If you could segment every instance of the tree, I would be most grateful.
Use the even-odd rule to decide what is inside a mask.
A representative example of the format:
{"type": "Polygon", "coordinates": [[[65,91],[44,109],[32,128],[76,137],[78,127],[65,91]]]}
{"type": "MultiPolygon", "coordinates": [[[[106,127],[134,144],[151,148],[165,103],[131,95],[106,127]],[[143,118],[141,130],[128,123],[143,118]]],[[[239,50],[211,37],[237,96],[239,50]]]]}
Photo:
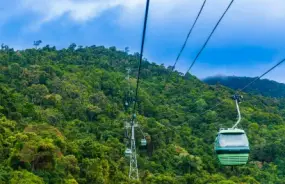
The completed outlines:
{"type": "Polygon", "coordinates": [[[68,50],[72,51],[72,52],[76,50],[74,49],[78,46],[74,43],[72,43],[68,48],[68,50]]]}
{"type": "Polygon", "coordinates": [[[97,107],[98,106],[88,105],[86,111],[89,121],[93,121],[94,117],[98,116],[102,111],[101,108],[97,107]]]}
{"type": "Polygon", "coordinates": [[[40,40],[36,40],[38,41],[34,41],[33,45],[34,45],[37,50],[38,46],[43,42],[40,40]]]}
{"type": "Polygon", "coordinates": [[[25,170],[21,170],[23,171],[16,171],[12,172],[12,177],[10,181],[11,184],[21,184],[19,183],[24,184],[44,184],[44,183],[43,179],[25,170]]]}
{"type": "Polygon", "coordinates": [[[13,64],[9,65],[9,74],[10,74],[12,78],[19,78],[22,71],[22,69],[18,63],[11,63],[13,64]]]}
{"type": "Polygon", "coordinates": [[[44,85],[40,84],[33,84],[33,85],[27,88],[26,90],[26,94],[30,97],[32,102],[36,104],[41,105],[44,99],[44,98],[49,92],[48,88],[44,85]]]}
{"type": "Polygon", "coordinates": [[[128,54],[129,52],[129,47],[125,47],[125,53],[128,54]]]}

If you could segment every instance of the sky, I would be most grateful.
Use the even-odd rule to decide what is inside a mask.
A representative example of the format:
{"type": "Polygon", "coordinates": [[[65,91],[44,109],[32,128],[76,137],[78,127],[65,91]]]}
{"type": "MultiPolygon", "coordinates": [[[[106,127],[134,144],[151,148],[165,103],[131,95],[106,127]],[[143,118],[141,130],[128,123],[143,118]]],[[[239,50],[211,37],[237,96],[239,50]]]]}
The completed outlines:
{"type": "MultiPolygon", "coordinates": [[[[42,40],[44,45],[50,45],[55,46],[59,49],[67,47],[72,43],[84,46],[96,45],[115,46],[123,51],[125,47],[129,47],[131,52],[138,52],[140,47],[145,5],[146,0],[8,0],[2,0],[0,4],[0,42],[16,49],[22,49],[31,48],[34,40],[42,40]]],[[[202,79],[209,76],[222,75],[249,76],[253,77],[258,76],[285,57],[285,23],[285,0],[235,0],[233,4],[219,26],[203,52],[197,61],[190,73],[202,79]]],[[[150,8],[147,31],[144,57],[150,61],[167,66],[172,65],[198,12],[204,0],[150,0],[150,8]]],[[[182,72],[186,71],[221,15],[231,0],[207,0],[205,7],[197,24],[177,65],[176,69],[182,72]]],[[[265,78],[285,83],[285,63],[270,73],[265,78]]]]}

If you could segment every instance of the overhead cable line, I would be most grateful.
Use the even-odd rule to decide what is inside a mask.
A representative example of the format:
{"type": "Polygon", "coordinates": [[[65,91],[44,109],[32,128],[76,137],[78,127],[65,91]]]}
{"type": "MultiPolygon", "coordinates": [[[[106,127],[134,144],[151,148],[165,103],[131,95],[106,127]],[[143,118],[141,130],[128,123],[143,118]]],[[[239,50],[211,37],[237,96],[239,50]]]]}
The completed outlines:
{"type": "Polygon", "coordinates": [[[205,48],[212,36],[215,31],[224,17],[226,13],[227,13],[234,1],[235,0],[231,0],[230,4],[228,6],[218,21],[212,31],[208,37],[206,41],[196,56],[193,61],[189,68],[186,72],[185,74],[187,74],[192,68],[196,62],[197,58],[198,59],[202,52],[205,48]]]}
{"type": "Polygon", "coordinates": [[[174,63],[169,72],[169,73],[166,78],[164,87],[165,89],[167,82],[168,84],[168,79],[170,78],[171,74],[171,72],[173,72],[180,58],[180,57],[186,46],[189,38],[199,18],[203,10],[207,0],[204,0],[204,1],[195,19],[195,20],[192,25],[190,29],[182,46],[180,50],[174,63]]]}
{"type": "MultiPolygon", "coordinates": [[[[129,177],[131,179],[138,180],[139,178],[137,161],[135,137],[135,127],[137,127],[136,118],[136,108],[138,99],[138,95],[140,79],[141,68],[142,64],[144,47],[146,34],[147,24],[149,8],[150,0],[146,0],[146,6],[145,11],[144,22],[142,38],[140,53],[140,56],[138,70],[136,86],[135,95],[135,99],[133,107],[133,113],[131,121],[131,135],[130,139],[131,143],[131,148],[126,150],[125,154],[130,156],[130,160],[129,177]]],[[[145,146],[147,143],[147,142],[144,137],[144,139],[141,140],[141,144],[145,146]]]]}
{"type": "Polygon", "coordinates": [[[260,76],[256,78],[248,84],[238,91],[243,91],[258,80],[273,70],[280,65],[285,61],[285,58],[279,62],[275,65],[260,76]]]}
{"type": "Polygon", "coordinates": [[[223,101],[222,101],[218,103],[214,106],[200,114],[203,115],[209,111],[210,111],[214,109],[223,103],[225,102],[223,101]]]}
{"type": "MultiPolygon", "coordinates": [[[[285,58],[283,59],[275,65],[269,69],[261,75],[258,77],[257,77],[250,82],[242,88],[239,90],[238,91],[238,92],[242,92],[243,91],[254,83],[258,80],[260,79],[269,73],[280,65],[285,61],[285,58]]],[[[214,109],[223,103],[225,101],[221,101],[211,108],[205,111],[200,115],[202,115],[209,111],[214,109]]]]}
{"type": "Polygon", "coordinates": [[[199,18],[201,13],[202,12],[204,7],[207,0],[204,0],[204,1],[197,15],[195,20],[190,29],[184,42],[182,46],[180,51],[179,52],[174,64],[175,65],[173,65],[171,70],[173,71],[174,70],[177,63],[184,49],[185,48],[189,38],[199,18]]]}
{"type": "MultiPolygon", "coordinates": [[[[133,113],[134,115],[136,111],[136,107],[138,99],[138,94],[140,79],[141,68],[143,57],[144,47],[146,34],[147,24],[149,8],[150,0],[147,0],[146,8],[145,11],[144,22],[142,38],[140,53],[140,56],[138,69],[137,80],[135,94],[135,99],[133,107],[133,113]]],[[[132,120],[133,122],[134,118],[134,116],[132,120]]]]}

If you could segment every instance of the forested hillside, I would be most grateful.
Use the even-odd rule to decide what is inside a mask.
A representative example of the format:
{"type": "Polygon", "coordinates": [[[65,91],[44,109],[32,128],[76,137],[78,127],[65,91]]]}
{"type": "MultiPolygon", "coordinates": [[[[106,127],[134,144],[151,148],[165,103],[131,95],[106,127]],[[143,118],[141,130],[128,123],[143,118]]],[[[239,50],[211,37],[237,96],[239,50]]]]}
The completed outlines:
{"type": "MultiPolygon", "coordinates": [[[[232,126],[237,117],[234,103],[230,98],[234,91],[220,85],[210,86],[189,75],[184,78],[177,72],[173,72],[165,86],[165,81],[169,71],[164,66],[154,64],[144,60],[142,67],[142,78],[138,104],[138,122],[143,130],[148,134],[148,144],[146,148],[137,147],[140,181],[129,181],[128,176],[129,160],[123,156],[126,147],[123,128],[125,120],[130,120],[129,109],[124,106],[128,92],[128,84],[126,78],[126,67],[131,68],[131,88],[134,92],[135,86],[139,54],[132,55],[122,51],[117,51],[115,47],[105,48],[101,46],[81,47],[72,44],[66,49],[58,50],[54,47],[46,46],[40,49],[29,49],[21,51],[15,51],[5,46],[0,52],[0,179],[1,183],[21,184],[25,183],[86,184],[108,184],[131,183],[162,184],[215,184],[233,184],[237,183],[250,184],[285,184],[285,120],[285,104],[283,99],[275,99],[244,94],[244,100],[241,104],[241,111],[243,118],[241,125],[247,133],[251,146],[250,160],[247,165],[233,168],[219,166],[214,153],[214,144],[215,136],[219,128],[232,126]],[[212,111],[203,112],[221,101],[225,102],[212,111]]],[[[141,137],[141,133],[137,132],[137,142],[141,137]]]]}
{"type": "MultiPolygon", "coordinates": [[[[285,96],[285,84],[270,80],[266,79],[260,79],[262,80],[258,80],[246,89],[245,88],[245,92],[257,95],[259,94],[265,96],[271,97],[284,98],[285,96]]],[[[206,83],[211,85],[220,84],[236,90],[240,89],[253,80],[254,80],[254,78],[248,77],[225,76],[213,76],[215,77],[210,77],[203,80],[206,83]]]]}

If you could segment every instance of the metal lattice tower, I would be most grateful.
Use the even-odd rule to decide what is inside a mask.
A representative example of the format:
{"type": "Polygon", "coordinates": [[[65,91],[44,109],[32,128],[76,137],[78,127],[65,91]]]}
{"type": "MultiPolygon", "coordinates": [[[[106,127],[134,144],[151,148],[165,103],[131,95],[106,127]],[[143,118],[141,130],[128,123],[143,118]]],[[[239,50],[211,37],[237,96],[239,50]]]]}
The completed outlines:
{"type": "Polygon", "coordinates": [[[126,79],[128,82],[128,94],[126,95],[128,95],[126,100],[126,104],[124,105],[131,105],[129,104],[130,102],[131,93],[130,80],[130,73],[131,69],[129,68],[125,69],[127,70],[127,74],[126,79]]]}
{"type": "MultiPolygon", "coordinates": [[[[128,81],[127,94],[125,102],[125,104],[124,104],[126,108],[125,111],[126,114],[128,112],[128,108],[130,105],[130,97],[131,93],[130,84],[130,70],[131,72],[130,68],[125,69],[127,70],[127,75],[125,79],[128,81]]],[[[125,133],[126,137],[130,138],[129,137],[129,131],[131,127],[131,124],[129,122],[125,122],[124,129],[125,127],[125,133]]],[[[127,145],[128,147],[128,143],[129,143],[128,141],[127,145]]]]}
{"type": "MultiPolygon", "coordinates": [[[[138,174],[137,159],[136,152],[135,133],[135,129],[138,125],[135,121],[135,119],[136,115],[134,114],[131,122],[125,122],[125,129],[127,136],[130,129],[131,134],[130,141],[130,151],[131,149],[130,159],[129,178],[132,179],[137,180],[139,179],[138,174]]],[[[128,67],[127,70],[127,74],[126,79],[128,82],[128,91],[127,98],[125,104],[127,106],[129,106],[130,100],[131,90],[130,85],[130,71],[131,71],[128,67]]],[[[128,146],[128,143],[127,144],[128,146]]]]}
{"type": "Polygon", "coordinates": [[[130,74],[131,69],[130,68],[126,68],[127,72],[127,77],[126,78],[129,82],[130,74]]]}
{"type": "Polygon", "coordinates": [[[133,120],[131,124],[131,152],[132,150],[130,157],[130,165],[129,174],[129,178],[132,179],[136,180],[139,179],[138,173],[137,160],[136,150],[135,135],[135,128],[137,124],[133,120]]]}

